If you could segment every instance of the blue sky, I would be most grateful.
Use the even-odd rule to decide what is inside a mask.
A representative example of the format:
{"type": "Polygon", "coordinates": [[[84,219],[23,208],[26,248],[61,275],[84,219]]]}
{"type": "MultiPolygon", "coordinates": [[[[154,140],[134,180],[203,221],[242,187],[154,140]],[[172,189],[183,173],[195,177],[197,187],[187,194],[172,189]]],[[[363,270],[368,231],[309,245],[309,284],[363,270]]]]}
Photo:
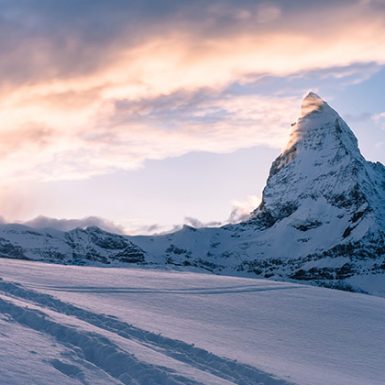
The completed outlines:
{"type": "Polygon", "coordinates": [[[0,0],[0,48],[7,53],[0,60],[0,116],[3,122],[0,128],[0,213],[6,221],[26,221],[40,215],[56,218],[82,218],[93,216],[105,218],[107,227],[131,233],[161,231],[181,224],[222,223],[245,214],[258,204],[271,163],[284,147],[290,132],[290,123],[296,120],[302,96],[309,90],[317,92],[337,110],[357,135],[362,152],[369,160],[385,162],[385,36],[385,7],[381,1],[332,1],[318,2],[290,1],[196,1],[69,1],[62,3],[51,1],[14,1],[0,0]]]}

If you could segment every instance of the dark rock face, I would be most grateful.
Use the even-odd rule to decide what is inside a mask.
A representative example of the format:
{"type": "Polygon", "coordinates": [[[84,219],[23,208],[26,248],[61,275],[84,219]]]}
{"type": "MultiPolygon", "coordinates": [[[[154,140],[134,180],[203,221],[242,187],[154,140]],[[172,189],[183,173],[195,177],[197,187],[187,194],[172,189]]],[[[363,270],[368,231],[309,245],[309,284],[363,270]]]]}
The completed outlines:
{"type": "Polygon", "coordinates": [[[361,241],[338,245],[328,250],[318,253],[310,254],[304,257],[286,260],[278,259],[255,260],[242,263],[238,268],[241,271],[245,271],[252,272],[261,277],[288,278],[300,281],[313,281],[318,284],[324,284],[327,286],[333,286],[331,281],[343,281],[354,276],[360,276],[381,274],[385,274],[385,233],[381,233],[379,238],[365,239],[361,241]],[[331,261],[338,260],[338,263],[329,263],[331,266],[325,266],[324,260],[331,261]]]}
{"type": "Polygon", "coordinates": [[[0,257],[37,260],[55,263],[82,265],[87,264],[115,264],[144,263],[146,255],[143,249],[130,240],[129,237],[116,234],[112,234],[95,227],[91,227],[86,229],[77,229],[63,233],[55,230],[51,232],[46,232],[32,231],[27,227],[19,225],[4,225],[1,230],[3,235],[13,239],[0,238],[0,257]]]}
{"type": "Polygon", "coordinates": [[[124,263],[141,263],[145,262],[145,252],[139,247],[131,242],[130,242],[128,246],[124,249],[116,254],[113,255],[112,258],[124,263]]]}
{"type": "Polygon", "coordinates": [[[112,262],[131,263],[143,263],[145,260],[145,252],[139,247],[124,236],[115,234],[108,233],[96,227],[92,227],[85,229],[77,229],[65,234],[66,242],[72,251],[72,255],[75,260],[79,260],[84,257],[90,261],[92,261],[109,264],[112,262]]]}
{"type": "Polygon", "coordinates": [[[23,252],[23,250],[20,246],[14,245],[8,240],[6,239],[0,238],[0,257],[3,258],[24,259],[29,259],[27,258],[26,258],[23,252]]]}

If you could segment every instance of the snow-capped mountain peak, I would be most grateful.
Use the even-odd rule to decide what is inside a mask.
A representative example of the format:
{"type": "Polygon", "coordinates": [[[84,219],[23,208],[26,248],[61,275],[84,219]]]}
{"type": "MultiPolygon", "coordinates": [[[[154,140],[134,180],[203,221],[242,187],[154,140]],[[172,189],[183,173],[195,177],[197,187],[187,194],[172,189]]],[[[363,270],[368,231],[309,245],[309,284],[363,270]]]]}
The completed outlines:
{"type": "Polygon", "coordinates": [[[334,155],[336,150],[343,148],[356,158],[363,159],[358,148],[358,142],[352,131],[336,111],[332,108],[321,98],[317,94],[310,92],[303,100],[301,106],[301,112],[297,121],[293,126],[289,141],[285,151],[292,151],[294,145],[301,150],[313,151],[314,155],[320,157],[325,157],[325,151],[330,156],[334,155]],[[319,154],[321,150],[324,154],[319,154]]]}
{"type": "Polygon", "coordinates": [[[96,228],[80,229],[65,232],[46,230],[37,231],[24,226],[0,225],[0,256],[24,259],[37,259],[55,262],[81,264],[85,263],[118,264],[134,263],[185,266],[201,268],[218,273],[248,273],[266,277],[287,278],[332,284],[344,280],[366,290],[372,291],[370,282],[364,285],[353,280],[385,275],[385,168],[382,164],[367,162],[360,152],[355,135],[337,112],[315,93],[310,92],[302,101],[300,115],[293,127],[288,145],[272,164],[260,206],[252,213],[249,219],[241,223],[217,228],[184,228],[174,233],[161,236],[140,236],[132,237],[107,233],[96,228]]]}
{"type": "Polygon", "coordinates": [[[313,209],[318,205],[326,205],[338,209],[342,207],[349,207],[356,210],[366,203],[372,193],[373,187],[370,182],[368,167],[370,167],[361,154],[358,145],[356,137],[338,113],[317,95],[313,93],[309,93],[302,102],[301,115],[293,127],[288,145],[282,154],[273,162],[267,184],[264,190],[262,204],[251,216],[255,219],[260,218],[263,226],[268,227],[280,220],[289,216],[299,209],[306,202],[306,208],[309,204],[313,209]]]}
{"type": "Polygon", "coordinates": [[[324,106],[327,104],[322,98],[315,93],[314,92],[310,92],[303,98],[301,106],[301,117],[303,117],[308,114],[315,111],[319,110],[324,106]]]}

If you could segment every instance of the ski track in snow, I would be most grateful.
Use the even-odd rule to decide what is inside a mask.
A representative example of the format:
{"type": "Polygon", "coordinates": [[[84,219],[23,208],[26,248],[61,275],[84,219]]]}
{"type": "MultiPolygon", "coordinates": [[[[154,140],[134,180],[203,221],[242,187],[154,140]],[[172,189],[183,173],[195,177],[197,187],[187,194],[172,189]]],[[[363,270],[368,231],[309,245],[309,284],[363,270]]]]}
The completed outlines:
{"type": "MultiPolygon", "coordinates": [[[[52,337],[57,342],[71,348],[79,362],[84,360],[102,370],[112,378],[123,384],[159,385],[163,384],[178,385],[198,385],[203,383],[182,375],[171,368],[141,361],[132,353],[123,348],[107,337],[104,331],[141,345],[145,348],[189,366],[208,375],[212,384],[267,385],[291,385],[287,381],[266,373],[251,366],[216,355],[198,347],[139,328],[107,315],[95,313],[62,301],[50,295],[38,292],[17,284],[0,279],[0,311],[22,326],[52,337]],[[93,331],[68,323],[59,322],[54,318],[55,314],[82,321],[94,327],[93,331]]],[[[156,290],[156,292],[190,294],[213,294],[295,289],[295,286],[269,284],[264,287],[251,285],[204,289],[194,288],[183,290],[156,290]]],[[[63,374],[84,384],[88,384],[82,376],[82,370],[76,365],[56,359],[51,361],[51,365],[63,374]]],[[[115,293],[138,292],[151,294],[155,290],[149,288],[137,289],[133,288],[59,287],[50,290],[70,291],[75,290],[111,292],[115,293]]]]}
{"type": "Polygon", "coordinates": [[[256,285],[230,286],[214,288],[204,288],[170,289],[146,288],[117,287],[75,286],[50,286],[28,285],[30,288],[43,289],[48,289],[51,291],[80,292],[103,293],[111,293],[115,294],[120,293],[151,294],[155,293],[166,294],[180,294],[199,295],[203,294],[208,295],[240,293],[257,292],[280,290],[284,290],[300,288],[303,290],[304,286],[284,285],[273,284],[264,286],[256,285]]]}

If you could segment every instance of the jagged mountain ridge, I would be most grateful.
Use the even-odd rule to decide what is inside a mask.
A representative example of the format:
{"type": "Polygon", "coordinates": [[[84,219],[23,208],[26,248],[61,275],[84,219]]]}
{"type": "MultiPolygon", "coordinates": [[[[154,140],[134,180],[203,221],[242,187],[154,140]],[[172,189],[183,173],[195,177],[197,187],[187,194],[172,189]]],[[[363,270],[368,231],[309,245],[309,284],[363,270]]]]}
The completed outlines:
{"type": "MultiPolygon", "coordinates": [[[[282,154],[273,162],[267,184],[264,190],[262,204],[252,214],[250,221],[263,230],[288,217],[297,222],[291,224],[301,230],[309,230],[321,225],[319,219],[323,216],[322,211],[329,210],[328,217],[334,214],[330,210],[338,209],[343,210],[336,216],[340,219],[338,227],[344,226],[342,234],[344,239],[351,233],[357,241],[368,231],[375,232],[384,228],[385,186],[384,182],[385,168],[380,163],[374,164],[365,160],[359,151],[357,139],[344,121],[329,105],[312,92],[302,101],[302,115],[294,126],[288,146],[282,154]]],[[[338,237],[339,233],[334,230],[334,234],[338,237]]]]}
{"type": "MultiPolygon", "coordinates": [[[[384,208],[384,186],[375,178],[381,175],[380,164],[375,165],[365,160],[359,150],[357,140],[348,126],[331,107],[314,93],[310,93],[303,101],[302,108],[302,115],[294,126],[288,147],[272,164],[268,181],[263,194],[263,200],[261,206],[252,213],[251,222],[260,223],[266,228],[285,216],[289,216],[299,208],[299,204],[309,199],[313,201],[324,198],[329,205],[340,208],[348,208],[354,213],[360,212],[367,213],[371,211],[375,214],[384,208]]],[[[383,224],[384,218],[378,215],[375,222],[383,224]]],[[[352,217],[352,223],[357,222],[352,217]]]]}
{"type": "Polygon", "coordinates": [[[376,280],[385,273],[385,167],[381,164],[366,161],[359,150],[356,137],[340,116],[324,101],[314,93],[310,93],[303,99],[300,119],[294,124],[288,146],[272,165],[260,206],[242,223],[215,228],[196,229],[186,226],[176,233],[159,236],[137,236],[133,237],[110,234],[96,228],[80,229],[64,232],[47,229],[43,231],[32,230],[20,225],[1,225],[0,230],[0,255],[6,257],[46,260],[52,262],[81,264],[88,263],[116,264],[137,263],[195,266],[219,273],[251,274],[282,279],[288,278],[332,285],[341,281],[365,290],[367,285],[359,282],[362,278],[376,280]]]}

